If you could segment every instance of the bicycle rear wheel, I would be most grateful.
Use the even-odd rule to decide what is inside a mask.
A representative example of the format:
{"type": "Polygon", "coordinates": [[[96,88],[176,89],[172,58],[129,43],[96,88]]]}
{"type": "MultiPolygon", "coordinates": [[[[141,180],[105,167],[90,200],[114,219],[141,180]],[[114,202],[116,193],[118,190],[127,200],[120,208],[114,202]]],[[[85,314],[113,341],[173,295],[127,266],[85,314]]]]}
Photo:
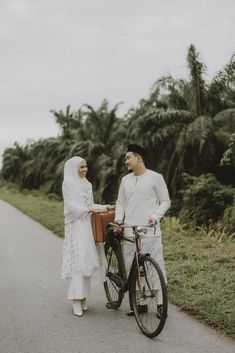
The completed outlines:
{"type": "Polygon", "coordinates": [[[107,307],[110,308],[117,309],[121,304],[124,294],[123,282],[122,277],[121,255],[118,247],[106,241],[105,248],[105,253],[108,265],[107,273],[106,274],[107,278],[104,283],[104,287],[106,295],[108,302],[107,307]]]}
{"type": "Polygon", "coordinates": [[[155,337],[160,334],[164,326],[167,315],[167,293],[166,284],[161,269],[155,260],[149,256],[145,256],[139,260],[139,270],[135,267],[131,281],[131,295],[135,317],[138,325],[142,332],[147,336],[151,338],[155,337]]]}

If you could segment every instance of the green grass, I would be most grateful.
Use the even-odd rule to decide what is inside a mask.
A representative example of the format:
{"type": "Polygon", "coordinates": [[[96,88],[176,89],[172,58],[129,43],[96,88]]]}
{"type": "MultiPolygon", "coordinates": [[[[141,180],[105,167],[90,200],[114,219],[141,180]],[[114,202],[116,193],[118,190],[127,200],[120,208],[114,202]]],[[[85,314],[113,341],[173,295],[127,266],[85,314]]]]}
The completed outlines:
{"type": "Polygon", "coordinates": [[[234,275],[235,263],[235,244],[233,240],[225,237],[221,240],[218,235],[213,237],[201,232],[192,232],[187,231],[174,219],[167,219],[164,223],[164,234],[163,238],[164,248],[164,253],[168,277],[168,284],[169,298],[172,303],[176,304],[186,311],[194,315],[201,321],[212,327],[219,329],[225,333],[235,338],[235,279],[234,275]]]}
{"type": "Polygon", "coordinates": [[[6,186],[0,186],[0,198],[6,201],[20,210],[25,214],[42,224],[53,232],[58,236],[63,237],[64,231],[63,207],[63,203],[58,201],[54,199],[50,199],[41,193],[36,191],[28,192],[20,192],[14,188],[9,188],[6,186]]]}
{"type": "MultiPolygon", "coordinates": [[[[177,219],[166,219],[163,223],[163,233],[164,253],[166,264],[168,279],[168,288],[170,301],[196,317],[200,321],[223,332],[235,339],[235,303],[234,299],[235,287],[234,275],[235,245],[234,241],[227,237],[211,236],[202,231],[197,232],[187,231],[179,223],[177,219]]],[[[38,192],[24,193],[2,186],[0,189],[0,198],[10,203],[35,220],[39,222],[59,236],[63,236],[63,206],[62,202],[48,198],[44,195],[38,192]]]]}

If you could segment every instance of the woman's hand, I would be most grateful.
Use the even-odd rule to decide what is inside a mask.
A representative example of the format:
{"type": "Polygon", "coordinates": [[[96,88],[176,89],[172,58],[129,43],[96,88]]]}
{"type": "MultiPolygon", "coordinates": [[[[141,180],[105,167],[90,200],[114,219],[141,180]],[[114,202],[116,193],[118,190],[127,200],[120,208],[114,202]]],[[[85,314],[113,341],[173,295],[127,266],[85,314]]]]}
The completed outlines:
{"type": "Polygon", "coordinates": [[[91,209],[92,213],[93,212],[101,213],[110,211],[115,209],[116,206],[114,205],[92,205],[90,209],[91,209]]]}
{"type": "Polygon", "coordinates": [[[107,210],[108,211],[115,210],[116,206],[117,205],[108,205],[106,206],[107,210]]]}

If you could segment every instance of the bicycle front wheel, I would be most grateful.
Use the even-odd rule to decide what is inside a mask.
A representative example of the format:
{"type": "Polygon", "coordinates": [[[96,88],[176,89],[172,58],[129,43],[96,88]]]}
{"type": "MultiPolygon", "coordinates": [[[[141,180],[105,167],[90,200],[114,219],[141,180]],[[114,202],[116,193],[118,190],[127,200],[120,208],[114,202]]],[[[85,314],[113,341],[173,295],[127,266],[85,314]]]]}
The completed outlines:
{"type": "Polygon", "coordinates": [[[112,246],[108,241],[105,245],[105,253],[107,261],[108,266],[106,276],[108,277],[104,283],[104,287],[108,303],[107,307],[110,308],[117,309],[121,304],[122,300],[124,296],[123,283],[122,278],[121,255],[118,247],[112,246]]]}
{"type": "Polygon", "coordinates": [[[147,336],[151,338],[155,337],[160,334],[164,326],[167,315],[167,293],[166,284],[161,269],[155,260],[149,256],[146,256],[139,260],[139,267],[135,268],[131,281],[131,295],[135,317],[138,325],[142,332],[147,336]]]}

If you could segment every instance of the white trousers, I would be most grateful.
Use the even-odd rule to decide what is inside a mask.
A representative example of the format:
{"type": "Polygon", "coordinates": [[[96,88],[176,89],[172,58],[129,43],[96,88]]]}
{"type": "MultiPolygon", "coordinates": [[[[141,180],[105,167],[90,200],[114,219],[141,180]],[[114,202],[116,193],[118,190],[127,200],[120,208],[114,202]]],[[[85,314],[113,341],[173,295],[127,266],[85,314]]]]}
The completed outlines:
{"type": "MultiPolygon", "coordinates": [[[[167,279],[166,275],[164,259],[163,254],[163,249],[162,245],[161,236],[155,236],[151,237],[141,238],[141,251],[144,255],[144,253],[149,253],[151,257],[152,257],[156,260],[162,271],[166,283],[167,283],[167,279]]],[[[135,244],[125,241],[123,243],[123,251],[125,267],[127,272],[127,276],[128,276],[131,266],[135,249],[135,244]]]]}
{"type": "MultiPolygon", "coordinates": [[[[144,255],[144,253],[149,253],[151,257],[153,257],[157,262],[159,266],[162,271],[166,284],[167,280],[164,261],[163,254],[163,249],[162,244],[161,237],[157,236],[152,237],[141,238],[141,251],[144,255]]],[[[125,267],[127,272],[127,277],[129,274],[135,249],[135,244],[125,241],[123,243],[123,251],[125,267]]],[[[160,283],[159,278],[154,271],[152,279],[152,283],[154,287],[157,291],[157,300],[159,306],[163,303],[162,291],[160,283]]]]}
{"type": "Polygon", "coordinates": [[[81,272],[77,272],[73,274],[71,279],[70,281],[68,293],[68,300],[79,299],[83,299],[88,297],[90,293],[91,279],[91,277],[87,277],[83,276],[81,272]]]}

